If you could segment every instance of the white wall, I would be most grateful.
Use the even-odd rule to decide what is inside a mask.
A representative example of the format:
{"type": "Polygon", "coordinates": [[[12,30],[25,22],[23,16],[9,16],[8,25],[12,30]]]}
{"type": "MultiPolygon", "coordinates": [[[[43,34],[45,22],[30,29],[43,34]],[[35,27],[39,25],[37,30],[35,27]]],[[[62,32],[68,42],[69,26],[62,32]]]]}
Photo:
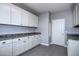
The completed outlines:
{"type": "Polygon", "coordinates": [[[72,10],[68,10],[70,11],[65,11],[54,13],[51,15],[51,18],[52,20],[65,18],[65,33],[70,34],[79,34],[79,26],[78,28],[74,28],[73,25],[73,15],[72,17],[73,13],[72,15],[72,10]]]}
{"type": "MultiPolygon", "coordinates": [[[[41,37],[42,35],[42,43],[49,44],[49,41],[51,41],[49,38],[50,35],[51,37],[51,30],[48,28],[52,28],[50,27],[51,23],[49,26],[49,23],[50,17],[48,12],[44,13],[43,12],[40,16],[39,14],[39,29],[38,27],[37,32],[38,30],[42,33],[41,37]]],[[[76,31],[72,26],[73,24],[72,19],[73,21],[72,14],[72,10],[68,10],[70,11],[64,11],[53,13],[51,15],[51,20],[59,19],[63,19],[64,17],[65,21],[65,32],[70,32],[70,30],[72,34],[74,29],[74,31],[76,31]]]]}
{"type": "Polygon", "coordinates": [[[73,33],[72,29],[73,31],[73,24],[72,19],[73,21],[72,14],[72,10],[68,10],[70,11],[63,11],[55,13],[54,12],[51,16],[51,20],[60,19],[65,19],[65,33],[66,34],[65,39],[65,43],[66,45],[67,38],[67,34],[66,33],[70,33],[69,32],[73,33]]]}
{"type": "Polygon", "coordinates": [[[43,13],[39,15],[39,26],[38,30],[41,32],[42,42],[42,43],[47,44],[49,44],[49,31],[48,33],[49,29],[49,13],[47,12],[45,13],[43,13]]]}
{"type": "Polygon", "coordinates": [[[70,28],[72,28],[73,23],[72,22],[73,18],[72,20],[72,11],[70,9],[69,11],[65,11],[54,13],[51,15],[51,19],[53,20],[58,19],[63,19],[64,17],[65,21],[65,29],[66,33],[70,28]]]}

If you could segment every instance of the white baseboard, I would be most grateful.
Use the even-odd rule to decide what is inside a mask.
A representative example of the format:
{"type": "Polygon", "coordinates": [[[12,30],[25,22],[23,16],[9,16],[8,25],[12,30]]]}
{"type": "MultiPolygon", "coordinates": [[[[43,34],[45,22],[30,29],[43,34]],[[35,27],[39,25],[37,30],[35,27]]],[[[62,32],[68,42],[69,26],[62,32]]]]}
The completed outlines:
{"type": "MultiPolygon", "coordinates": [[[[62,46],[67,47],[67,45],[59,45],[62,46]]],[[[55,44],[53,43],[52,43],[50,44],[55,44]]],[[[55,45],[57,45],[56,43],[55,45]]]]}
{"type": "Polygon", "coordinates": [[[39,43],[42,45],[49,46],[49,44],[43,43],[39,43]]]}

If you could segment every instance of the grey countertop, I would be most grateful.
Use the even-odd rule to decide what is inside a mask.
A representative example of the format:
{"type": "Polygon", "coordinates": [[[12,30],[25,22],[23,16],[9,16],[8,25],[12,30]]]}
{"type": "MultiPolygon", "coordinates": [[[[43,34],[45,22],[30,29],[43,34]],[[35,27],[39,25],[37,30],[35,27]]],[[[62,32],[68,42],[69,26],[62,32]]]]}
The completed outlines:
{"type": "Polygon", "coordinates": [[[70,40],[70,39],[73,40],[79,40],[79,35],[77,34],[67,34],[67,39],[70,40]]]}
{"type": "Polygon", "coordinates": [[[38,32],[32,32],[30,33],[20,33],[12,34],[8,34],[0,35],[0,41],[5,40],[17,38],[29,36],[36,35],[40,35],[42,33],[38,32]]]}

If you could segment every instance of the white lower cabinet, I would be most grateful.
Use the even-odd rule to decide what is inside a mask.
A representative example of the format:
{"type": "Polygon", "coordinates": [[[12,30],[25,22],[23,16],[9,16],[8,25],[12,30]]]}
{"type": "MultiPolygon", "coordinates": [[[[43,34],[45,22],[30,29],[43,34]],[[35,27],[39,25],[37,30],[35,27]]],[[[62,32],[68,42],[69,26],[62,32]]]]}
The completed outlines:
{"type": "Polygon", "coordinates": [[[41,43],[41,39],[40,35],[35,35],[35,44],[37,45],[41,43]]]}
{"type": "Polygon", "coordinates": [[[29,41],[28,37],[24,37],[23,39],[23,43],[24,51],[27,51],[29,48],[29,43],[28,39],[29,41]]]}
{"type": "Polygon", "coordinates": [[[32,43],[32,47],[36,46],[37,44],[36,45],[36,40],[35,36],[33,36],[32,43]]]}
{"type": "Polygon", "coordinates": [[[15,43],[13,43],[13,56],[19,55],[18,54],[18,46],[17,42],[15,43]]]}
{"type": "Polygon", "coordinates": [[[33,44],[34,36],[29,36],[29,48],[30,50],[33,46],[33,44]]]}
{"type": "Polygon", "coordinates": [[[15,56],[21,54],[23,51],[24,53],[23,42],[21,38],[17,38],[19,39],[13,39],[13,56],[15,56]]]}
{"type": "Polygon", "coordinates": [[[36,45],[40,44],[40,42],[39,35],[32,35],[34,36],[29,36],[29,39],[31,48],[35,47],[36,45]]]}
{"type": "Polygon", "coordinates": [[[13,56],[11,55],[16,56],[34,47],[39,44],[40,44],[40,42],[39,35],[33,35],[31,36],[25,37],[13,39],[8,40],[0,41],[0,56],[13,56]]]}
{"type": "Polygon", "coordinates": [[[12,56],[12,40],[3,40],[5,41],[0,41],[0,56],[12,56]]]}
{"type": "Polygon", "coordinates": [[[69,41],[68,39],[68,45],[67,50],[68,48],[67,52],[68,50],[68,56],[79,56],[79,41],[77,40],[70,39],[69,41]]]}
{"type": "Polygon", "coordinates": [[[12,45],[10,44],[6,44],[8,45],[4,45],[0,47],[0,56],[12,56],[12,45]]]}

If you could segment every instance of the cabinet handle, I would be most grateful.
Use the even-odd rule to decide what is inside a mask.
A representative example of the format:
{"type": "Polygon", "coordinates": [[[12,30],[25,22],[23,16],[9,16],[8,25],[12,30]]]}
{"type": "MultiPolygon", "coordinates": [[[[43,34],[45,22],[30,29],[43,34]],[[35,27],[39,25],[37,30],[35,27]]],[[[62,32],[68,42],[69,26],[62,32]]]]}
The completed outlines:
{"type": "Polygon", "coordinates": [[[2,44],[5,44],[7,42],[2,42],[2,44]]]}
{"type": "Polygon", "coordinates": [[[26,41],[23,42],[26,43],[26,41]]]}
{"type": "Polygon", "coordinates": [[[20,41],[22,39],[17,39],[20,41]]]}

